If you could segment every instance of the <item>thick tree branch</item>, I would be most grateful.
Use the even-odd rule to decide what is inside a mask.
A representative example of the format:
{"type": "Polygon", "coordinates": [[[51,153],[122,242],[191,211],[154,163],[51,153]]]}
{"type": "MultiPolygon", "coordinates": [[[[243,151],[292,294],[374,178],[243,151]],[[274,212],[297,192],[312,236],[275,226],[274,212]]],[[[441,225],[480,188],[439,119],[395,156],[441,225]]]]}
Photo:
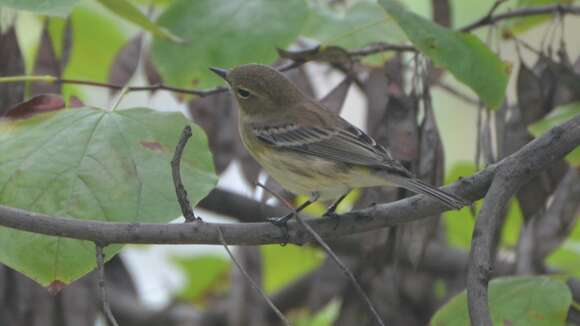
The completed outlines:
{"type": "Polygon", "coordinates": [[[468,301],[471,321],[472,325],[492,325],[488,304],[487,287],[493,267],[496,238],[502,215],[510,199],[521,186],[536,174],[558,158],[562,157],[575,148],[580,144],[580,116],[577,116],[566,123],[553,129],[545,135],[527,145],[518,152],[501,161],[498,166],[491,185],[485,199],[482,209],[479,214],[473,234],[467,283],[468,301]],[[525,159],[518,154],[531,148],[534,147],[533,154],[525,159]]]}
{"type": "MultiPolygon", "coordinates": [[[[210,223],[168,224],[116,223],[80,220],[44,215],[4,206],[0,206],[0,225],[21,230],[48,235],[65,237],[102,243],[197,244],[220,244],[216,226],[220,226],[228,243],[232,245],[254,245],[278,243],[285,237],[278,228],[269,223],[216,224],[210,223]]],[[[516,175],[528,178],[538,173],[549,164],[560,158],[580,144],[580,117],[575,117],[566,123],[553,129],[500,162],[490,166],[472,176],[463,179],[445,188],[467,199],[474,200],[481,198],[486,192],[497,169],[505,165],[516,175]]],[[[341,215],[338,227],[334,219],[315,219],[306,221],[322,238],[334,238],[347,235],[405,223],[444,212],[446,208],[434,200],[419,195],[392,203],[378,205],[341,215]]],[[[299,244],[312,240],[311,236],[295,222],[290,222],[288,226],[289,230],[289,242],[299,244]]],[[[486,218],[490,213],[479,217],[486,218]]],[[[485,267],[489,268],[488,263],[484,263],[485,267]]]]}

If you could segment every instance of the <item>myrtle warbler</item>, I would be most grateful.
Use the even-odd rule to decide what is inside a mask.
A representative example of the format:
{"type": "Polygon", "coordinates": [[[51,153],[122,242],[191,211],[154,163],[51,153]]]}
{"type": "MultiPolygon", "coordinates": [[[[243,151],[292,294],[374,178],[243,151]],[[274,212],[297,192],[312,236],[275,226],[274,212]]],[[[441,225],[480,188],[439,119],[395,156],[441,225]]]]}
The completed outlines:
{"type": "MultiPolygon", "coordinates": [[[[457,209],[470,204],[463,199],[429,185],[414,177],[401,163],[394,159],[386,148],[376,143],[371,137],[319,103],[303,94],[293,83],[282,74],[269,66],[256,64],[246,64],[229,70],[218,68],[209,68],[226,81],[240,108],[239,121],[239,131],[245,147],[270,175],[284,188],[295,194],[309,194],[311,199],[299,207],[297,212],[315,200],[339,199],[328,210],[325,215],[334,214],[337,205],[351,189],[365,187],[396,185],[436,199],[446,206],[457,209]]],[[[290,214],[275,221],[284,224],[294,214],[290,214]]]]}

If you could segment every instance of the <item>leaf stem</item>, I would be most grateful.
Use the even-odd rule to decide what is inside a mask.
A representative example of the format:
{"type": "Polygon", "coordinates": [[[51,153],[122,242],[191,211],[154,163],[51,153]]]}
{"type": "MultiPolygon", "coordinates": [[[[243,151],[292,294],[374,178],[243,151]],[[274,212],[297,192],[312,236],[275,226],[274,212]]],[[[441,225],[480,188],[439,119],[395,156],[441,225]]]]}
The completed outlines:
{"type": "Polygon", "coordinates": [[[117,108],[124,97],[129,91],[129,87],[128,86],[124,86],[126,87],[123,87],[116,100],[110,110],[112,112],[116,111],[117,108]]]}

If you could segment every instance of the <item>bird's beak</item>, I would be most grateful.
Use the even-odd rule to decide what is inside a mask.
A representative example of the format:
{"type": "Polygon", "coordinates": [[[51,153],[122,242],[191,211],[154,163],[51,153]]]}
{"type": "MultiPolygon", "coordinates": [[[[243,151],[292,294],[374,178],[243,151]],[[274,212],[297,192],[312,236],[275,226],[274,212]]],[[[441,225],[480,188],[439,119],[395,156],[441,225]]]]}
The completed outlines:
{"type": "Polygon", "coordinates": [[[217,75],[224,79],[225,81],[229,81],[227,79],[228,72],[230,72],[226,69],[219,68],[215,67],[210,67],[209,69],[217,75]]]}

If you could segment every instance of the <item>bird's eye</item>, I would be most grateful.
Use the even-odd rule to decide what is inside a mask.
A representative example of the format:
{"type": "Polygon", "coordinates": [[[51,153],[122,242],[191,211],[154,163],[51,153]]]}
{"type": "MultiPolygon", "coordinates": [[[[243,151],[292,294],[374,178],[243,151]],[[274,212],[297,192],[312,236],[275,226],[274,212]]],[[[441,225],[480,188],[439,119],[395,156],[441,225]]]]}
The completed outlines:
{"type": "Polygon", "coordinates": [[[240,88],[238,88],[237,91],[238,95],[242,98],[245,99],[249,97],[250,96],[250,92],[244,89],[240,88]]]}

